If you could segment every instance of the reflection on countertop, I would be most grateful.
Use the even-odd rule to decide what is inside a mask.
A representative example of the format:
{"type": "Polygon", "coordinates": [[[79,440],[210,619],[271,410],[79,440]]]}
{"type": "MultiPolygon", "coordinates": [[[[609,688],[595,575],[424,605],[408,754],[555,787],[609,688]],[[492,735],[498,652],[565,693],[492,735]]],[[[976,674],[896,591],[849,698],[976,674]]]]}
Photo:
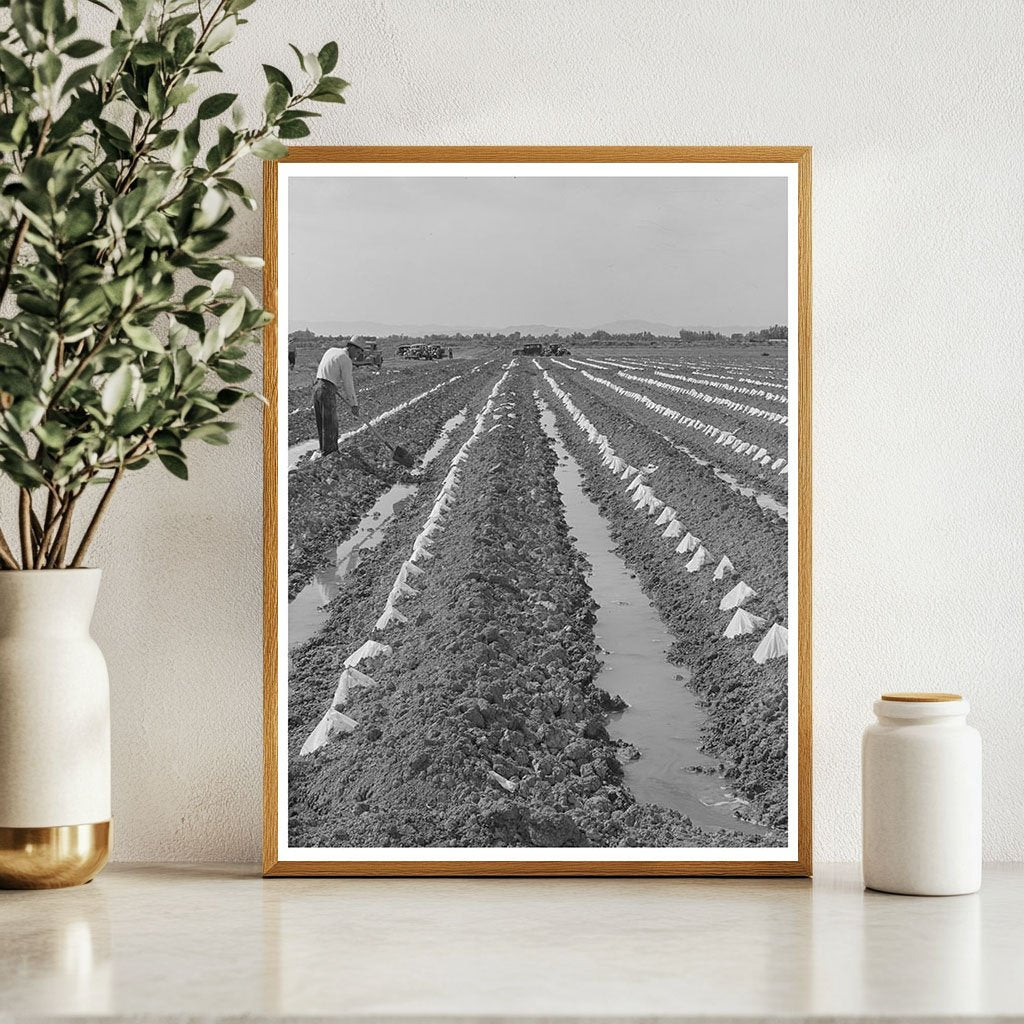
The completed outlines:
{"type": "Polygon", "coordinates": [[[88,886],[70,890],[0,893],[0,1020],[11,1022],[55,1015],[156,1015],[159,1019],[318,1016],[474,1018],[494,1014],[525,1019],[565,1015],[584,1018],[863,1017],[995,1016],[1024,1014],[1024,988],[1017,981],[1024,948],[1024,866],[990,865],[980,894],[948,898],[898,897],[863,891],[857,865],[819,866],[815,880],[687,879],[335,879],[260,879],[256,867],[224,865],[114,865],[88,886]]]}

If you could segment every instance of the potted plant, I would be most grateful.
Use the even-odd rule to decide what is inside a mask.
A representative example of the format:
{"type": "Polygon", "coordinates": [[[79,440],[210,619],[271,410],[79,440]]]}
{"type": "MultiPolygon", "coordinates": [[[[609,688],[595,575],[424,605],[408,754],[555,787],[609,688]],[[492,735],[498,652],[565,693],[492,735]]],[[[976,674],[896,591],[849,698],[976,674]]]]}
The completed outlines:
{"type": "Polygon", "coordinates": [[[220,70],[215,56],[234,36],[253,0],[93,0],[109,17],[109,40],[87,38],[63,0],[0,0],[0,472],[16,496],[14,517],[0,526],[0,886],[47,887],[85,882],[101,869],[108,855],[110,814],[108,686],[104,659],[88,633],[101,570],[89,567],[88,551],[125,475],[156,462],[184,481],[189,443],[228,444],[234,405],[251,396],[244,356],[269,318],[253,294],[234,284],[232,265],[261,266],[259,258],[223,253],[236,208],[257,205],[234,173],[241,159],[283,157],[285,140],[306,136],[314,104],[341,102],[346,83],[332,74],[339,55],[335,42],[299,58],[296,76],[265,64],[267,87],[260,111],[246,111],[232,93],[199,88],[220,70]]]}

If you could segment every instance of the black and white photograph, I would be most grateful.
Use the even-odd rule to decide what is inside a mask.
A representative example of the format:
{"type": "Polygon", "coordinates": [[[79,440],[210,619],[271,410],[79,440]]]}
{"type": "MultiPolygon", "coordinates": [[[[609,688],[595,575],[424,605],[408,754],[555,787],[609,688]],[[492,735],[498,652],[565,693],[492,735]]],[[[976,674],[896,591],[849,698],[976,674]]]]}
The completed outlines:
{"type": "Polygon", "coordinates": [[[796,175],[793,164],[627,166],[281,165],[279,192],[278,418],[279,544],[279,849],[282,860],[516,860],[784,861],[796,859],[797,694],[796,175]]]}

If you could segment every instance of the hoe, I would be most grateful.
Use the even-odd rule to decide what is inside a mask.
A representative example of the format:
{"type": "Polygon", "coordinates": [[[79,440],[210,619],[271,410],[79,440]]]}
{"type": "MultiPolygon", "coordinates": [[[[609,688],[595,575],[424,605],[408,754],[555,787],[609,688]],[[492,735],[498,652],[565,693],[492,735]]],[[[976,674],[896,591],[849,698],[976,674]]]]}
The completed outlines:
{"type": "Polygon", "coordinates": [[[364,424],[369,431],[390,450],[394,461],[407,469],[414,469],[417,464],[415,457],[406,449],[398,445],[394,445],[378,430],[368,420],[364,420],[364,424]]]}

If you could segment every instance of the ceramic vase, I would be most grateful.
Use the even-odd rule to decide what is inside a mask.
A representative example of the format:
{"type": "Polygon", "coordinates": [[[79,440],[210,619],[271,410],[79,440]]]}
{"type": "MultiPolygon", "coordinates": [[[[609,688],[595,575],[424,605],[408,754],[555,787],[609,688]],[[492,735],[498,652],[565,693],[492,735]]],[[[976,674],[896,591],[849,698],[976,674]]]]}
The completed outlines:
{"type": "Polygon", "coordinates": [[[110,839],[110,726],[108,677],[104,657],[89,632],[101,577],[98,568],[30,571],[0,571],[0,888],[53,888],[81,884],[92,879],[108,860],[110,839]]]}

